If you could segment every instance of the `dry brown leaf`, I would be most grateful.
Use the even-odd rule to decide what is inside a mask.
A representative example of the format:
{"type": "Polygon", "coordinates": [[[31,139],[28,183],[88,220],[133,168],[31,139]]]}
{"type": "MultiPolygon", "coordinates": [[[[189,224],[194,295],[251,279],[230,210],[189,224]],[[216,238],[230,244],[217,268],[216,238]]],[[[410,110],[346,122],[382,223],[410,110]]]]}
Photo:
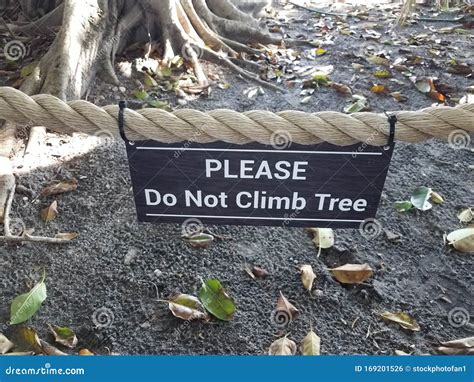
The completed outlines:
{"type": "Polygon", "coordinates": [[[470,337],[468,337],[455,340],[448,341],[446,342],[442,342],[441,345],[448,347],[463,349],[470,348],[474,348],[474,336],[470,337]]]}
{"type": "Polygon", "coordinates": [[[76,190],[78,186],[78,181],[74,178],[69,181],[62,181],[51,185],[47,187],[42,191],[41,196],[49,196],[58,194],[62,193],[71,192],[76,190]]]}
{"type": "Polygon", "coordinates": [[[464,208],[466,209],[462,209],[457,215],[458,218],[461,223],[468,223],[472,221],[474,216],[473,212],[471,208],[464,208]]]}
{"type": "Polygon", "coordinates": [[[2,355],[8,352],[13,349],[14,345],[11,341],[7,340],[9,339],[1,333],[0,334],[0,355],[2,355]]]}
{"type": "Polygon", "coordinates": [[[82,356],[94,356],[95,354],[88,349],[82,349],[79,351],[79,355],[82,356]]]}
{"type": "Polygon", "coordinates": [[[313,284],[314,280],[316,277],[312,268],[311,265],[302,265],[300,268],[302,282],[304,287],[309,291],[311,291],[313,284]]]}
{"type": "Polygon", "coordinates": [[[43,353],[44,354],[50,356],[67,356],[68,354],[61,351],[54,346],[45,341],[40,339],[40,343],[43,353]]]}
{"type": "Polygon", "coordinates": [[[311,331],[306,335],[302,341],[301,346],[301,351],[302,355],[320,355],[320,341],[321,343],[320,337],[316,335],[316,334],[313,330],[309,330],[311,331]]]}
{"type": "Polygon", "coordinates": [[[289,339],[285,336],[285,337],[279,339],[273,342],[270,346],[269,351],[269,355],[278,355],[282,356],[291,355],[295,355],[297,348],[297,346],[295,342],[289,339]]]}
{"type": "Polygon", "coordinates": [[[77,233],[57,233],[55,236],[55,238],[64,240],[71,241],[78,237],[80,235],[77,233]]]}
{"type": "Polygon", "coordinates": [[[181,294],[169,301],[169,308],[173,315],[184,320],[189,320],[207,319],[208,317],[205,312],[204,308],[198,298],[194,296],[185,294],[181,294]]]}
{"type": "Polygon", "coordinates": [[[370,89],[373,93],[380,94],[385,94],[389,92],[385,85],[381,84],[374,84],[370,89]]]}
{"type": "Polygon", "coordinates": [[[291,322],[293,320],[298,316],[299,312],[297,308],[289,302],[285,296],[283,295],[281,291],[280,292],[280,296],[277,302],[277,305],[276,310],[281,312],[285,312],[288,316],[291,322]]]}
{"type": "Polygon", "coordinates": [[[339,93],[344,94],[348,94],[348,95],[352,94],[352,91],[350,87],[346,85],[339,83],[334,82],[330,82],[329,86],[334,89],[339,93]]]}
{"type": "Polygon", "coordinates": [[[49,206],[41,210],[41,217],[44,222],[49,222],[53,220],[57,217],[58,213],[58,208],[57,210],[58,205],[57,201],[53,201],[49,206]]]}
{"type": "Polygon", "coordinates": [[[413,331],[420,331],[420,328],[418,324],[414,318],[410,317],[407,313],[403,312],[392,313],[390,312],[385,312],[380,315],[386,320],[387,320],[398,323],[399,325],[405,329],[413,331]]]}
{"type": "Polygon", "coordinates": [[[395,355],[402,356],[409,356],[410,354],[400,350],[395,350],[395,355]]]}
{"type": "Polygon", "coordinates": [[[268,276],[268,271],[263,268],[256,266],[255,265],[252,269],[252,273],[253,273],[255,277],[263,279],[264,278],[268,276]]]}
{"type": "Polygon", "coordinates": [[[363,283],[373,275],[373,271],[371,267],[367,264],[347,264],[330,270],[336,279],[336,280],[342,283],[347,284],[356,284],[363,283]]]}

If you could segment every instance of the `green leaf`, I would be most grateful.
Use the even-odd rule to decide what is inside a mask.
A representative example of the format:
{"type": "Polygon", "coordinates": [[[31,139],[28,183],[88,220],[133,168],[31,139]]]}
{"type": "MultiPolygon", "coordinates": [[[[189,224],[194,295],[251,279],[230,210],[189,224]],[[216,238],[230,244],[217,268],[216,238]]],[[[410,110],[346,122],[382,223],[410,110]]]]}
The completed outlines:
{"type": "Polygon", "coordinates": [[[413,205],[411,201],[396,201],[394,204],[394,208],[399,212],[405,212],[410,210],[411,208],[412,210],[413,205]]]}
{"type": "Polygon", "coordinates": [[[50,326],[50,329],[54,335],[55,339],[56,342],[60,344],[70,348],[74,348],[77,344],[78,340],[74,332],[69,327],[50,326]]]}
{"type": "Polygon", "coordinates": [[[137,89],[132,93],[135,98],[143,101],[147,99],[148,98],[148,94],[145,90],[141,89],[137,89]]]}
{"type": "Polygon", "coordinates": [[[21,78],[25,78],[32,74],[37,65],[37,63],[32,63],[27,65],[22,68],[20,74],[21,78]]]}
{"type": "Polygon", "coordinates": [[[44,281],[46,276],[44,274],[41,281],[34,286],[29,292],[18,296],[12,301],[11,305],[11,309],[10,324],[13,325],[22,323],[26,321],[32,317],[39,309],[47,296],[46,285],[44,281]]]}
{"type": "Polygon", "coordinates": [[[227,294],[223,288],[219,280],[215,279],[211,279],[202,283],[202,287],[199,291],[199,297],[206,310],[214,316],[223,321],[228,321],[232,319],[236,309],[234,302],[227,294]]]}
{"type": "Polygon", "coordinates": [[[318,71],[314,73],[312,79],[317,82],[324,85],[327,85],[329,80],[328,75],[328,74],[322,71],[318,71]]]}
{"type": "Polygon", "coordinates": [[[144,82],[146,87],[153,88],[158,86],[158,84],[154,78],[147,73],[145,71],[144,76],[144,82]]]}
{"type": "Polygon", "coordinates": [[[422,187],[417,188],[413,193],[411,197],[411,202],[415,208],[420,209],[418,210],[424,211],[428,210],[432,208],[432,204],[429,201],[430,198],[432,193],[432,189],[427,187],[422,186],[422,187]]]}
{"type": "Polygon", "coordinates": [[[170,108],[168,103],[155,99],[149,97],[146,101],[149,106],[156,108],[167,110],[171,109],[170,108]]]}

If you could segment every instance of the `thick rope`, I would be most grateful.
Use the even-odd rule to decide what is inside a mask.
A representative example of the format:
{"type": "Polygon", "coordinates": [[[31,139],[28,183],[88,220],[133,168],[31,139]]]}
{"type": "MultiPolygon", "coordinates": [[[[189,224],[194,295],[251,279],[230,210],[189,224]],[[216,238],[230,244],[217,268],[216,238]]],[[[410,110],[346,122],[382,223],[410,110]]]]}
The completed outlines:
{"type": "MultiPolygon", "coordinates": [[[[271,144],[281,135],[286,135],[292,142],[300,144],[313,144],[325,141],[334,144],[343,146],[362,142],[377,146],[386,145],[389,134],[389,126],[386,115],[362,112],[349,115],[331,111],[312,113],[297,111],[284,111],[276,113],[255,110],[241,113],[232,110],[222,109],[205,112],[189,109],[182,109],[171,112],[153,108],[137,110],[125,110],[125,132],[128,139],[136,141],[150,139],[166,143],[189,141],[204,143],[218,141],[240,144],[255,142],[271,144]]],[[[118,137],[118,106],[106,106],[102,108],[83,100],[70,101],[66,103],[51,95],[42,94],[31,97],[15,89],[8,87],[0,87],[0,118],[17,124],[42,125],[54,131],[65,133],[80,132],[92,135],[110,134],[118,137]]],[[[397,141],[416,143],[433,138],[447,139],[456,131],[467,134],[474,132],[474,104],[465,104],[453,108],[441,106],[427,108],[417,111],[400,111],[394,112],[398,120],[395,137],[397,141]]]]}

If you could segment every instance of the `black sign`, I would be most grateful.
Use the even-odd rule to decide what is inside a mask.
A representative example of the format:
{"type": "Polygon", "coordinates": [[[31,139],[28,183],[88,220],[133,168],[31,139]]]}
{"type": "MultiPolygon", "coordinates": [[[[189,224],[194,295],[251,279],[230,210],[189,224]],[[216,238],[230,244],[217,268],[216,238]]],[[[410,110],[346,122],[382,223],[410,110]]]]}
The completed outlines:
{"type": "Polygon", "coordinates": [[[197,219],[203,224],[259,225],[317,227],[359,227],[364,220],[375,217],[394,147],[393,143],[385,147],[377,147],[364,144],[342,147],[325,143],[309,146],[292,144],[285,148],[279,148],[258,144],[237,145],[220,142],[201,144],[193,142],[184,142],[177,144],[164,144],[153,141],[126,143],[138,217],[140,221],[163,223],[167,222],[182,223],[188,219],[197,219]]]}

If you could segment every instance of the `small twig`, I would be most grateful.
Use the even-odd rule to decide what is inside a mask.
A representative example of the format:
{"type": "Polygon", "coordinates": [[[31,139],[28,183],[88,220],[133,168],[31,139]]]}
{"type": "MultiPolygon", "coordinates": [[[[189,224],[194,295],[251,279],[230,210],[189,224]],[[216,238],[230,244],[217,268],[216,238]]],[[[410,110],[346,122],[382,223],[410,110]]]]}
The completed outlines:
{"type": "Polygon", "coordinates": [[[345,17],[348,15],[344,14],[336,13],[324,11],[324,10],[312,8],[309,8],[305,6],[297,4],[291,1],[289,3],[298,8],[299,8],[315,13],[327,15],[332,16],[345,17]]]}
{"type": "Polygon", "coordinates": [[[21,236],[12,235],[10,228],[10,215],[14,197],[15,193],[15,187],[13,187],[8,196],[7,202],[5,207],[4,222],[4,236],[0,236],[0,240],[7,242],[39,242],[55,244],[61,244],[68,243],[72,240],[58,238],[54,238],[39,236],[33,236],[28,234],[24,234],[21,236]]]}

